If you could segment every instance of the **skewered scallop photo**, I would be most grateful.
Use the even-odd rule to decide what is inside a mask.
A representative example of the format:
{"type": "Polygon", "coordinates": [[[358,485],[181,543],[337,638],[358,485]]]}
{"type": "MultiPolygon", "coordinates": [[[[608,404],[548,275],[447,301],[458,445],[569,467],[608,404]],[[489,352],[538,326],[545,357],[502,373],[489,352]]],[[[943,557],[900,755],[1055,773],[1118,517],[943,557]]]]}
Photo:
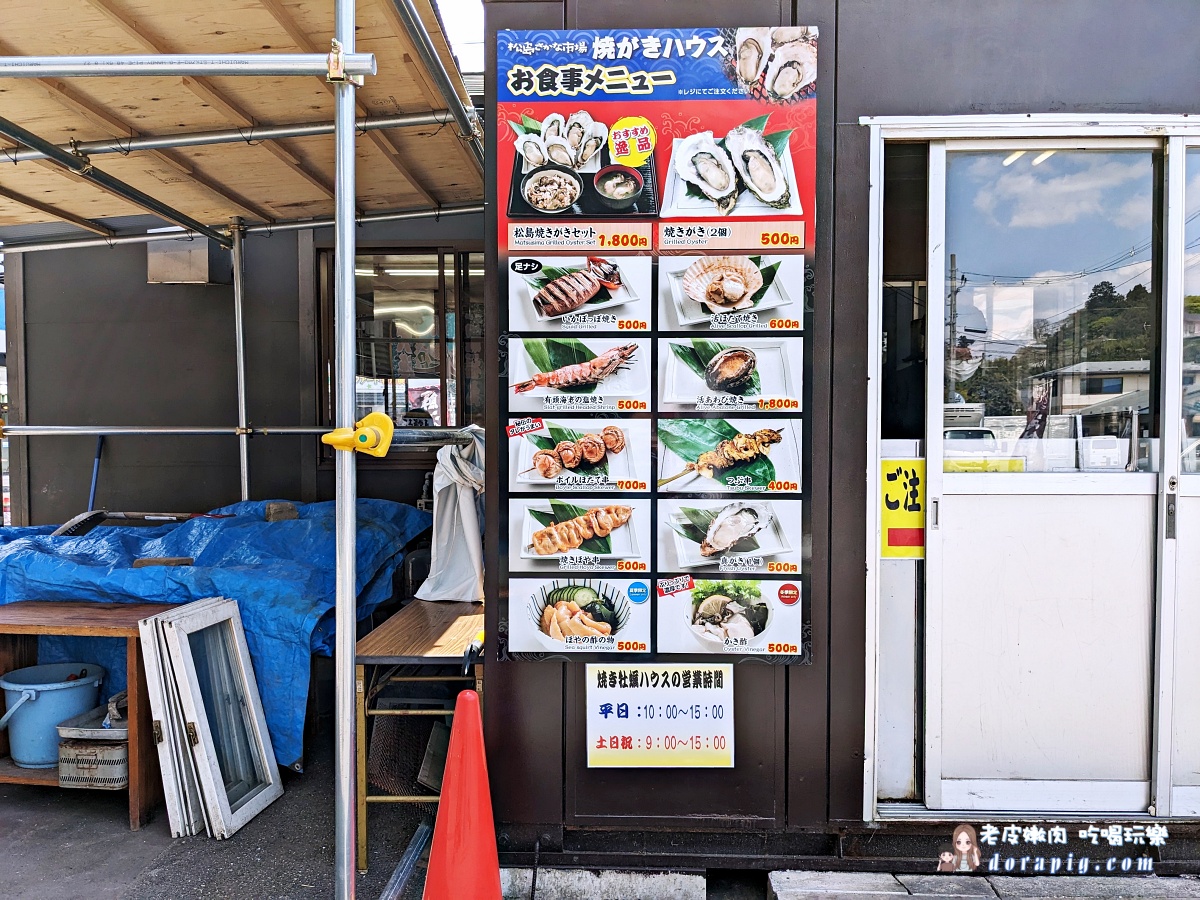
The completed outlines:
{"type": "Polygon", "coordinates": [[[644,491],[650,480],[650,422],[645,420],[617,420],[564,418],[545,418],[538,429],[521,433],[509,439],[509,490],[520,492],[545,490],[572,491],[591,485],[596,489],[612,489],[620,485],[641,485],[644,491]]]}
{"type": "Polygon", "coordinates": [[[803,490],[799,449],[802,445],[801,419],[741,418],[671,418],[657,421],[658,467],[656,487],[659,492],[720,492],[753,494],[798,493],[803,490]]]}
{"type": "Polygon", "coordinates": [[[650,547],[650,515],[649,500],[644,498],[603,498],[570,496],[561,498],[531,499],[510,505],[509,540],[509,566],[512,571],[571,571],[576,563],[583,567],[615,568],[617,561],[648,563],[650,547]]]}
{"type": "Polygon", "coordinates": [[[606,330],[617,330],[617,321],[649,323],[651,304],[651,258],[645,257],[590,256],[516,258],[509,263],[509,329],[516,332],[539,331],[597,330],[598,324],[606,330]],[[600,314],[605,317],[600,323],[592,317],[600,314]]]}

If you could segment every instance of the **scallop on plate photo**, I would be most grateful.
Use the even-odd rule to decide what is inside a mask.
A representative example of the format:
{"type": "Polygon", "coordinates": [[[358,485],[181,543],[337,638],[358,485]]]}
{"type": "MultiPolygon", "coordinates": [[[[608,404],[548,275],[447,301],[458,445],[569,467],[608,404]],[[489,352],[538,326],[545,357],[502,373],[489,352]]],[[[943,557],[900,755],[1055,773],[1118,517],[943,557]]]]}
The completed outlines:
{"type": "MultiPolygon", "coordinates": [[[[509,261],[509,330],[517,332],[531,331],[618,330],[618,321],[649,323],[652,289],[651,259],[647,257],[564,256],[560,257],[521,257],[509,261]],[[599,321],[594,317],[602,314],[604,318],[599,321]]],[[[627,323],[621,330],[630,330],[627,323]]]]}
{"type": "Polygon", "coordinates": [[[658,366],[659,406],[660,411],[747,411],[751,410],[797,413],[802,409],[803,341],[802,337],[744,338],[722,336],[721,340],[702,338],[663,338],[659,340],[658,366]]]}
{"type": "Polygon", "coordinates": [[[674,590],[676,580],[659,580],[659,587],[668,590],[658,597],[657,637],[656,648],[658,653],[728,653],[802,657],[807,655],[802,588],[799,578],[789,580],[745,579],[710,579],[695,578],[690,589],[674,590]]]}
{"type": "Polygon", "coordinates": [[[510,579],[509,650],[516,652],[554,653],[559,652],[647,652],[651,639],[651,610],[649,580],[601,578],[582,573],[578,576],[565,576],[553,579],[510,579]]]}
{"type": "Polygon", "coordinates": [[[512,492],[573,490],[589,484],[595,489],[611,489],[623,484],[623,490],[647,490],[650,479],[651,454],[650,425],[649,420],[613,419],[544,418],[536,430],[519,433],[509,439],[509,485],[512,492]]]}
{"type": "Polygon", "coordinates": [[[509,410],[514,411],[534,411],[575,406],[581,411],[617,409],[616,401],[643,397],[641,411],[648,409],[650,342],[615,338],[592,338],[585,340],[563,336],[543,338],[512,338],[509,343],[509,410]]]}
{"type": "Polygon", "coordinates": [[[663,256],[659,258],[659,328],[667,332],[685,328],[696,330],[748,326],[765,330],[798,330],[802,327],[805,267],[803,255],[780,256],[751,255],[663,256]]]}

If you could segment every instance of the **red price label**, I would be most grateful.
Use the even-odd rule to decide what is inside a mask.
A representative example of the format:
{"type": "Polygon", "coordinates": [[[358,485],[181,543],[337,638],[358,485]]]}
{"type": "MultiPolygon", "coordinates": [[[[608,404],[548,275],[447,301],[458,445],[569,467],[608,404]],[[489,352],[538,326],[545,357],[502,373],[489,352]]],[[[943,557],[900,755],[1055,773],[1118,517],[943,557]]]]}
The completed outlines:
{"type": "Polygon", "coordinates": [[[781,603],[788,606],[793,605],[799,601],[800,597],[800,591],[795,585],[788,583],[781,586],[778,591],[778,597],[781,603]]]}

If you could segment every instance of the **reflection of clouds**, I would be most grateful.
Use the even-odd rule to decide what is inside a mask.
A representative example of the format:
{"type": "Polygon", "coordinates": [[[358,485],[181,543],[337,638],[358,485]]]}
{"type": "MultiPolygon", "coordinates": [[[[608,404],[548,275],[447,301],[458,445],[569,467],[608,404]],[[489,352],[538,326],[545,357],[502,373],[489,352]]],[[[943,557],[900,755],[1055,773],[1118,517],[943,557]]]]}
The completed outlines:
{"type": "Polygon", "coordinates": [[[973,200],[974,208],[997,224],[1015,228],[1046,228],[1074,223],[1084,218],[1104,218],[1123,228],[1145,227],[1151,218],[1151,198],[1147,189],[1120,200],[1110,195],[1112,191],[1141,187],[1137,183],[1149,184],[1152,173],[1145,153],[1123,162],[1113,155],[1071,154],[1069,159],[1083,163],[1078,171],[1053,175],[1053,160],[1036,169],[1018,162],[997,174],[1001,157],[991,154],[975,161],[969,168],[971,174],[985,183],[978,189],[973,200]]]}

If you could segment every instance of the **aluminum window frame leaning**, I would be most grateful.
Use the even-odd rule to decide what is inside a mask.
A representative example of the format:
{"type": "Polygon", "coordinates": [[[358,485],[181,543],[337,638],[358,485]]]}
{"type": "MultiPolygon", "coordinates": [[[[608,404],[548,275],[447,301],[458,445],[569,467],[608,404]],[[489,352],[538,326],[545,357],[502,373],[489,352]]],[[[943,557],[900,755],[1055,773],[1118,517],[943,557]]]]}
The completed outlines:
{"type": "Polygon", "coordinates": [[[204,808],[213,836],[220,840],[230,837],[283,794],[280,774],[271,742],[237,604],[227,599],[195,609],[185,609],[163,623],[163,633],[180,692],[179,697],[189,732],[187,738],[200,782],[204,808]],[[206,712],[198,681],[197,670],[189,639],[192,635],[212,627],[228,628],[233,676],[239,680],[248,715],[247,732],[257,769],[263,780],[236,809],[231,808],[216,750],[212,728],[206,712]]]}

